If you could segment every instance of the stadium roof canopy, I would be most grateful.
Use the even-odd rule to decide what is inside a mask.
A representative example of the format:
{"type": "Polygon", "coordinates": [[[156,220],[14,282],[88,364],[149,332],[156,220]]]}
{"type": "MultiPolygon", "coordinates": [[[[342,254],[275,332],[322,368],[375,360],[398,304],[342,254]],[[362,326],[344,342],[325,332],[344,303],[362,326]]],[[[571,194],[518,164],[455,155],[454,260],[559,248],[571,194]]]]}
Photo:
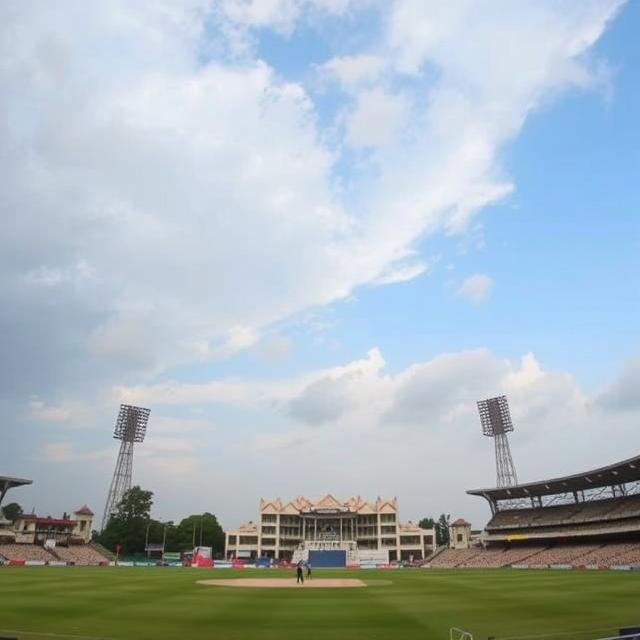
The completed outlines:
{"type": "Polygon", "coordinates": [[[560,494],[621,485],[628,483],[640,481],[640,454],[632,458],[603,467],[580,473],[562,477],[515,485],[510,487],[468,490],[467,494],[485,497],[491,502],[560,494]]]}
{"type": "Polygon", "coordinates": [[[0,476],[0,505],[4,497],[8,490],[15,487],[32,484],[32,480],[26,479],[17,478],[6,476],[0,476]]]}

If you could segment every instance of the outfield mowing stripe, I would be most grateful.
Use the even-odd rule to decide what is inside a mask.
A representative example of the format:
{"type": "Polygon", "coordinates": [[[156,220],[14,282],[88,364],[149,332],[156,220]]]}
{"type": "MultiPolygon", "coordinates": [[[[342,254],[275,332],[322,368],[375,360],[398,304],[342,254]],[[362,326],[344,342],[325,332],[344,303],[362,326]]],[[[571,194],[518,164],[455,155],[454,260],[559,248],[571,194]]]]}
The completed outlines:
{"type": "Polygon", "coordinates": [[[608,627],[604,628],[596,628],[566,631],[547,632],[542,634],[534,634],[500,637],[496,640],[526,640],[541,639],[558,636],[562,636],[592,633],[599,633],[603,632],[610,633],[613,631],[612,627],[608,627]]]}
{"type": "Polygon", "coordinates": [[[9,629],[0,629],[0,633],[7,634],[16,634],[42,637],[63,638],[72,638],[76,640],[118,640],[118,639],[109,637],[66,634],[55,633],[51,632],[39,632],[23,630],[9,629]]]}

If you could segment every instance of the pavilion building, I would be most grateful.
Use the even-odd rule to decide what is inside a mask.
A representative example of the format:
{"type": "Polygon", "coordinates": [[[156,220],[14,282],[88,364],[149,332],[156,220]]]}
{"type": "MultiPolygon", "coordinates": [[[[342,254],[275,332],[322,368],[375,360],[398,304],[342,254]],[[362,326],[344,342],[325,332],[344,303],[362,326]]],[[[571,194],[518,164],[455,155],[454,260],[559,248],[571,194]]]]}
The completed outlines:
{"type": "Polygon", "coordinates": [[[318,500],[313,500],[300,496],[285,504],[280,498],[273,500],[260,500],[257,519],[246,523],[235,530],[227,531],[225,552],[226,558],[249,559],[265,557],[284,560],[290,560],[303,556],[312,551],[346,551],[346,562],[370,559],[381,562],[421,560],[435,551],[435,531],[431,529],[422,529],[412,522],[404,523],[399,522],[398,500],[394,498],[390,500],[379,497],[375,502],[367,502],[359,496],[341,502],[329,494],[318,500]]]}

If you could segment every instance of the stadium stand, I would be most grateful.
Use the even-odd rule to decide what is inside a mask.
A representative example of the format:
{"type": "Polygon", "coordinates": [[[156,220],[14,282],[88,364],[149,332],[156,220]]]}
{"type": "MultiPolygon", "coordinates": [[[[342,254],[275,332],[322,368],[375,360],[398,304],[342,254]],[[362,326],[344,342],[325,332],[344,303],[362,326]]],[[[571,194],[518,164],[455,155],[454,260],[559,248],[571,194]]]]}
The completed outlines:
{"type": "Polygon", "coordinates": [[[594,566],[603,567],[626,565],[640,565],[640,543],[614,543],[603,544],[570,544],[558,543],[551,547],[546,547],[531,545],[515,545],[511,547],[496,545],[487,548],[479,547],[465,550],[461,549],[446,549],[424,563],[433,568],[497,568],[524,565],[533,567],[556,566],[562,565],[576,567],[594,566]]]}
{"type": "Polygon", "coordinates": [[[445,549],[430,560],[429,566],[437,568],[452,568],[460,566],[469,562],[476,556],[483,552],[482,548],[472,548],[468,549],[445,549]]]}
{"type": "Polygon", "coordinates": [[[53,552],[59,559],[77,565],[101,565],[106,564],[110,561],[106,558],[90,545],[74,545],[66,547],[57,546],[53,552]]]}
{"type": "Polygon", "coordinates": [[[601,546],[594,550],[587,553],[579,558],[574,562],[574,566],[586,566],[590,565],[601,566],[608,566],[617,562],[617,558],[623,556],[627,553],[640,548],[640,544],[630,543],[611,543],[601,546]]]}
{"type": "Polygon", "coordinates": [[[620,554],[615,556],[612,564],[619,565],[640,565],[640,544],[633,546],[624,552],[620,554]]]}
{"type": "Polygon", "coordinates": [[[458,567],[497,567],[519,565],[538,567],[561,565],[575,567],[596,566],[600,567],[640,565],[640,455],[608,466],[573,475],[512,486],[468,491],[469,494],[484,497],[491,507],[492,516],[482,534],[480,547],[465,549],[449,549],[434,556],[429,566],[458,567]]]}
{"type": "Polygon", "coordinates": [[[531,558],[544,551],[546,547],[534,546],[523,546],[514,548],[496,547],[484,549],[478,554],[460,566],[471,568],[495,568],[506,567],[518,564],[526,563],[531,558]]]}
{"type": "Polygon", "coordinates": [[[19,544],[12,543],[8,544],[0,544],[0,555],[7,560],[26,561],[55,561],[57,558],[42,547],[34,544],[19,544]]]}
{"type": "Polygon", "coordinates": [[[599,522],[611,523],[617,520],[623,520],[631,518],[640,518],[640,495],[634,495],[575,504],[543,507],[534,509],[521,509],[498,511],[487,525],[487,531],[496,531],[523,528],[544,527],[564,525],[568,526],[599,522]]]}
{"type": "Polygon", "coordinates": [[[603,545],[575,544],[568,544],[560,543],[552,547],[550,547],[531,557],[527,561],[527,565],[532,566],[567,565],[571,565],[582,557],[603,547],[603,545]]]}

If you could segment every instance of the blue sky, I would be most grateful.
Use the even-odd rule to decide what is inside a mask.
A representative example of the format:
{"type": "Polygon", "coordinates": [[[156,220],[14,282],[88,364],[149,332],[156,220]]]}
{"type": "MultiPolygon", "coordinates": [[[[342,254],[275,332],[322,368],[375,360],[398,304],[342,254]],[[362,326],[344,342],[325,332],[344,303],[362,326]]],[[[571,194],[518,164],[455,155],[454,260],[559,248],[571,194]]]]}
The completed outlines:
{"type": "Polygon", "coordinates": [[[152,408],[149,435],[136,460],[136,481],[156,492],[156,516],[175,517],[208,509],[230,527],[253,516],[260,495],[398,495],[403,517],[416,518],[445,511],[482,523],[487,510],[463,490],[493,482],[492,446],[480,436],[474,400],[507,392],[515,418],[514,455],[521,479],[532,480],[610,462],[637,450],[639,370],[640,113],[640,8],[637,3],[436,3],[332,0],[193,0],[136,5],[117,1],[79,15],[72,4],[28,10],[11,4],[1,22],[13,50],[2,76],[5,120],[0,127],[0,151],[9,189],[0,207],[5,224],[2,326],[7,368],[1,404],[6,432],[0,470],[36,481],[14,498],[43,512],[61,512],[86,502],[101,510],[117,450],[109,435],[119,402],[136,402],[152,408]]]}

